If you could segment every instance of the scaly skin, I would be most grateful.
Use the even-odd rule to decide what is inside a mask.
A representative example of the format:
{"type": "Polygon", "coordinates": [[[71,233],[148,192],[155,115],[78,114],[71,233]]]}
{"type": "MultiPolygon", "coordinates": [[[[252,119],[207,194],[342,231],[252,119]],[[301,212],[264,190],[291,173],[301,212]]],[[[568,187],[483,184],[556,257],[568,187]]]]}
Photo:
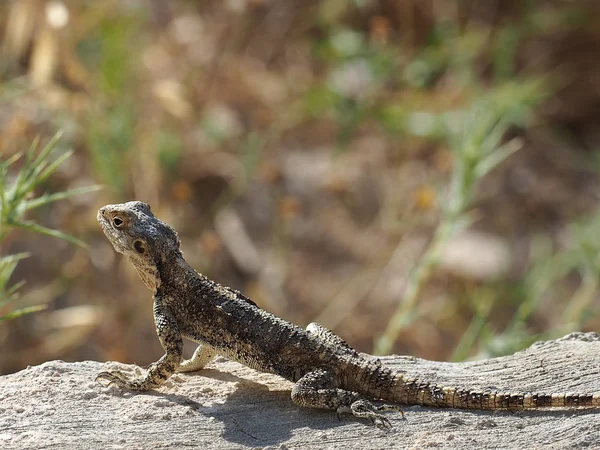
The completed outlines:
{"type": "Polygon", "coordinates": [[[169,226],[155,217],[146,203],[129,202],[124,204],[108,205],[98,211],[98,220],[103,231],[117,252],[124,254],[135,267],[144,283],[153,293],[156,331],[166,354],[150,366],[145,377],[131,379],[119,371],[105,371],[98,374],[95,380],[105,380],[122,388],[138,391],[151,390],[163,384],[173,373],[201,370],[217,353],[257,370],[278,375],[295,383],[291,395],[293,402],[301,406],[334,410],[338,413],[349,412],[358,417],[364,417],[383,427],[390,427],[390,421],[379,412],[391,410],[402,412],[396,405],[374,405],[367,399],[387,401],[401,404],[488,410],[506,409],[511,410],[551,407],[600,407],[600,394],[553,394],[480,391],[435,385],[424,380],[414,379],[393,371],[376,361],[363,358],[334,333],[314,323],[304,329],[281,319],[259,308],[240,292],[218,284],[192,269],[183,258],[177,233],[169,226]],[[183,337],[196,342],[200,345],[190,360],[183,360],[183,337]]]}

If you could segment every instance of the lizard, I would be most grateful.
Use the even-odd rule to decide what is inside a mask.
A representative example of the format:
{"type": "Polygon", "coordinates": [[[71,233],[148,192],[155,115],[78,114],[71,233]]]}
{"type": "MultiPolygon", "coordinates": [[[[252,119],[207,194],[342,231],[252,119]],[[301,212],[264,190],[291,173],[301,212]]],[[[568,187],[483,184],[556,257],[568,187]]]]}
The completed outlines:
{"type": "Polygon", "coordinates": [[[134,266],[143,282],[153,293],[153,309],[156,331],[165,353],[158,361],[151,364],[144,376],[129,376],[118,370],[99,372],[94,380],[134,391],[147,391],[160,387],[174,372],[190,372],[200,370],[218,354],[260,371],[277,375],[295,383],[291,392],[292,402],[299,406],[333,410],[339,415],[349,413],[356,417],[369,419],[379,427],[392,427],[385,411],[397,411],[405,417],[399,405],[415,405],[485,410],[516,410],[552,407],[587,407],[600,408],[600,393],[559,393],[507,392],[471,389],[440,385],[394,371],[377,360],[364,357],[333,332],[313,322],[304,328],[279,318],[260,308],[250,299],[238,291],[222,285],[195,271],[184,259],[176,230],[153,215],[149,204],[138,201],[104,206],[98,211],[97,218],[104,233],[117,252],[125,255],[134,266]],[[183,337],[199,344],[191,358],[183,360],[183,337]],[[373,404],[386,401],[393,404],[373,404]]]}

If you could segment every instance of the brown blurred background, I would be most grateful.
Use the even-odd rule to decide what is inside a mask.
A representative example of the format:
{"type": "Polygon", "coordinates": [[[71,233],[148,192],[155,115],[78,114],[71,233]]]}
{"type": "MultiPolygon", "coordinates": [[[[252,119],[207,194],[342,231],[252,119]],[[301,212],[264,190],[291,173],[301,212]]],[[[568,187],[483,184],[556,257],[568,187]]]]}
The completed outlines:
{"type": "Polygon", "coordinates": [[[36,134],[45,142],[60,128],[64,133],[56,153],[72,148],[75,153],[44,186],[48,193],[98,183],[105,189],[38,209],[28,218],[71,234],[88,243],[89,251],[50,237],[12,230],[0,246],[2,256],[27,250],[32,256],[20,262],[12,280],[25,280],[18,306],[45,304],[48,309],[0,324],[0,374],[50,360],[115,360],[146,365],[162,355],[152,320],[151,295],[125,260],[115,253],[96,225],[96,211],[101,205],[137,199],[150,203],[156,215],[177,228],[186,258],[198,271],[248,294],[259,306],[302,326],[314,320],[335,331],[361,351],[370,352],[403,298],[410,273],[441,220],[457,156],[438,123],[489,94],[524,112],[503,135],[503,142],[515,142],[519,149],[478,181],[469,213],[473,223],[444,244],[438,263],[424,281],[415,306],[392,351],[432,359],[459,359],[497,355],[518,350],[536,339],[562,335],[575,329],[600,330],[598,302],[600,94],[600,5],[596,1],[378,0],[187,0],[13,0],[0,4],[0,149],[2,160],[28,148],[36,134]]]}

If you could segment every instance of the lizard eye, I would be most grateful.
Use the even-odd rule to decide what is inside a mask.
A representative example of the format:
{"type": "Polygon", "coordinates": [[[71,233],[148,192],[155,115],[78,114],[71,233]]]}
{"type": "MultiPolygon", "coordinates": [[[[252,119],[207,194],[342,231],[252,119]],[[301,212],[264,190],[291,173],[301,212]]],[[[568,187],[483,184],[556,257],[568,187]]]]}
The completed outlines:
{"type": "Polygon", "coordinates": [[[123,220],[122,219],[118,217],[114,217],[113,219],[113,223],[116,228],[118,228],[123,224],[123,220]]]}
{"type": "Polygon", "coordinates": [[[138,240],[134,242],[134,248],[138,253],[143,254],[147,251],[143,242],[139,240],[138,240]]]}

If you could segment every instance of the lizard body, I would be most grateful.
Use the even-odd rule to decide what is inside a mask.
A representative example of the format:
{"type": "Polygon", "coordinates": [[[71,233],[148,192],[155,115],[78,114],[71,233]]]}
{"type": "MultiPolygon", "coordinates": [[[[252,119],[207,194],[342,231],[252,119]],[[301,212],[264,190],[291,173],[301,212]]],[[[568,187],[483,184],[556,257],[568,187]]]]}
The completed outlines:
{"type": "Polygon", "coordinates": [[[130,379],[120,371],[100,372],[96,378],[129,390],[144,391],[158,387],[175,372],[187,372],[201,369],[216,355],[222,355],[259,371],[275,374],[295,383],[291,394],[293,402],[301,406],[329,409],[368,418],[383,426],[390,426],[389,420],[379,412],[390,410],[402,411],[395,405],[373,405],[368,399],[385,401],[400,404],[490,410],[506,409],[511,410],[551,407],[600,407],[600,393],[552,393],[504,392],[472,390],[438,385],[393,371],[376,360],[364,358],[334,333],[314,323],[304,329],[262,310],[240,292],[221,285],[196,272],[183,258],[177,232],[154,216],[147,204],[140,202],[129,202],[124,204],[108,205],[98,211],[98,222],[116,251],[127,256],[148,288],[154,292],[154,316],[157,334],[166,354],[150,366],[146,375],[138,379],[130,379]],[[183,337],[200,344],[191,359],[183,360],[183,337]]]}

